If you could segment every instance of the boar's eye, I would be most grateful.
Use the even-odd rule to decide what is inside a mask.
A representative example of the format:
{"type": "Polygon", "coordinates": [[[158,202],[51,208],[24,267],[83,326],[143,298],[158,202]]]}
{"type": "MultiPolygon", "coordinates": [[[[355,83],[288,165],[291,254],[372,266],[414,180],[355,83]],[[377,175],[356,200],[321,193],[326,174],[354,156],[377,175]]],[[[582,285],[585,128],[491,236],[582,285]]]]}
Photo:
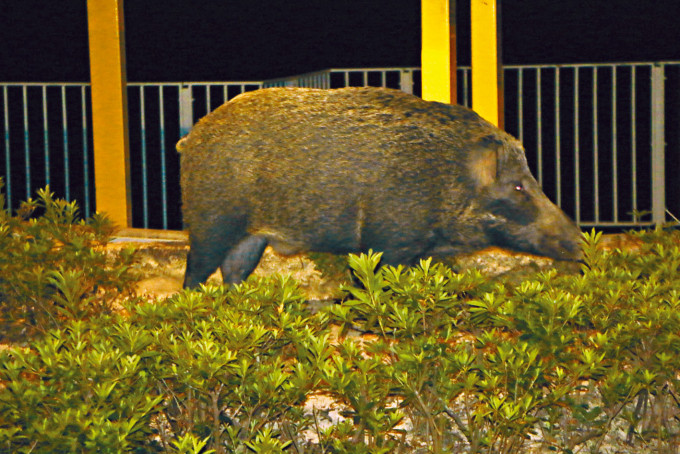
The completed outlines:
{"type": "Polygon", "coordinates": [[[522,184],[520,183],[516,183],[514,187],[514,190],[518,192],[520,192],[524,191],[524,188],[522,184]]]}

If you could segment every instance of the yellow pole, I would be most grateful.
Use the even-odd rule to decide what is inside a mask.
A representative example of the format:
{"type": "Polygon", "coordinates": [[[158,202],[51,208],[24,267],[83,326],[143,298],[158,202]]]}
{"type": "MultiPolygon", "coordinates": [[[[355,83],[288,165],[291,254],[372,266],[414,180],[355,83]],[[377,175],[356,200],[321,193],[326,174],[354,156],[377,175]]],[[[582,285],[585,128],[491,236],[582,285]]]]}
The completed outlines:
{"type": "Polygon", "coordinates": [[[94,145],[94,161],[96,204],[97,211],[106,213],[112,221],[121,227],[131,227],[131,209],[128,132],[124,31],[123,0],[87,0],[90,58],[92,110],[94,145]]]}
{"type": "Polygon", "coordinates": [[[422,99],[447,103],[456,103],[456,43],[455,20],[455,0],[421,0],[421,15],[422,47],[421,61],[422,87],[422,99]]]}
{"type": "Polygon", "coordinates": [[[471,0],[471,43],[472,89],[472,107],[482,117],[503,129],[503,77],[501,64],[501,51],[499,30],[500,18],[500,0],[471,0]]]}

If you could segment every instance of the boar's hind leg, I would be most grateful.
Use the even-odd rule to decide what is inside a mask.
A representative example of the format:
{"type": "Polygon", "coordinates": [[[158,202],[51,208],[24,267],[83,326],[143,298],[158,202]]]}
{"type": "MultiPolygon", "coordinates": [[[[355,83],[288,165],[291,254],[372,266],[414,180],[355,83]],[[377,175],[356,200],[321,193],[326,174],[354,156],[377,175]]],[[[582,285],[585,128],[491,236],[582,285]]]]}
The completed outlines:
{"type": "Polygon", "coordinates": [[[225,284],[236,283],[240,283],[248,277],[256,267],[267,245],[267,239],[262,236],[253,235],[245,238],[229,251],[221,266],[223,280],[225,284]]]}
{"type": "Polygon", "coordinates": [[[191,244],[187,259],[185,278],[183,288],[193,288],[206,281],[211,274],[215,271],[229,250],[229,244],[220,243],[216,241],[210,241],[203,239],[192,237],[190,242],[191,244]]]}
{"type": "Polygon", "coordinates": [[[220,243],[216,241],[199,241],[193,238],[187,260],[187,264],[184,284],[184,288],[192,288],[206,281],[209,276],[220,266],[224,283],[238,283],[247,278],[257,265],[267,244],[267,240],[263,237],[257,236],[247,236],[233,247],[228,243],[220,243]]]}

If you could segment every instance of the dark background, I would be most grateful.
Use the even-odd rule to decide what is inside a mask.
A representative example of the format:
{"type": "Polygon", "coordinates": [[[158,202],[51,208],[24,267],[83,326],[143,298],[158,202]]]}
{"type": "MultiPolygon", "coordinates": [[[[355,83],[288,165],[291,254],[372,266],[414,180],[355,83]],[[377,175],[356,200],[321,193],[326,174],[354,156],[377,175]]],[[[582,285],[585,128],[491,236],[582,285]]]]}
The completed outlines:
{"type": "MultiPolygon", "coordinates": [[[[125,0],[128,81],[258,80],[292,75],[332,67],[420,66],[420,0],[201,0],[125,0]]],[[[510,64],[627,61],[680,60],[680,0],[504,0],[502,9],[503,63],[510,64]]],[[[0,0],[0,81],[89,81],[86,0],[0,0]]],[[[469,0],[457,0],[459,64],[469,64],[469,0]]]]}

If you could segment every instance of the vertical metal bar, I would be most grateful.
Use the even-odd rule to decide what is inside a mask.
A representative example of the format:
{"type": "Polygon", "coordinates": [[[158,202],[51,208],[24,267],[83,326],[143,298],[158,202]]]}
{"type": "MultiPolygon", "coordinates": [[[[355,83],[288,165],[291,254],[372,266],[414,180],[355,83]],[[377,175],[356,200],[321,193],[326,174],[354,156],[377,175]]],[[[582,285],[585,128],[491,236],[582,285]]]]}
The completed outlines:
{"type": "Polygon", "coordinates": [[[61,90],[62,116],[62,132],[64,156],[63,155],[64,163],[64,180],[65,200],[70,203],[70,173],[68,133],[66,98],[66,87],[62,85],[61,90]]]}
{"type": "MultiPolygon", "coordinates": [[[[161,153],[160,157],[161,171],[161,188],[162,210],[162,221],[163,229],[168,229],[168,217],[167,194],[167,182],[166,159],[165,132],[164,117],[164,107],[163,86],[159,86],[159,102],[160,124],[160,149],[161,153]]],[[[207,93],[209,97],[209,87],[207,93]]]]}
{"type": "Polygon", "coordinates": [[[639,222],[637,196],[637,139],[636,92],[636,66],[632,66],[631,71],[631,122],[631,160],[632,182],[632,201],[633,219],[635,223],[639,222]]]}
{"type": "Polygon", "coordinates": [[[344,74],[344,86],[347,87],[349,86],[349,71],[345,71],[344,74]]]}
{"type": "Polygon", "coordinates": [[[380,72],[381,76],[381,87],[386,87],[386,71],[382,71],[380,72]]]}
{"type": "Polygon", "coordinates": [[[560,131],[560,68],[556,66],[554,78],[555,90],[555,100],[554,104],[555,112],[555,171],[556,197],[556,203],[559,207],[562,205],[561,194],[561,147],[560,140],[561,136],[560,131]]]}
{"type": "Polygon", "coordinates": [[[537,113],[537,165],[538,181],[540,186],[543,187],[543,170],[542,147],[542,97],[541,74],[541,69],[539,66],[536,70],[536,83],[537,99],[536,103],[537,113]]]}
{"type": "Polygon", "coordinates": [[[593,109],[592,113],[593,117],[592,119],[593,125],[593,156],[594,190],[595,216],[595,224],[600,222],[599,186],[599,154],[598,143],[599,139],[598,132],[598,92],[597,71],[597,67],[593,66],[592,97],[593,109]]]}
{"type": "Polygon", "coordinates": [[[5,149],[5,172],[6,177],[4,181],[6,197],[6,208],[8,212],[12,212],[12,196],[11,173],[10,144],[9,112],[8,103],[8,88],[5,84],[3,87],[4,133],[5,149]]]}
{"type": "Polygon", "coordinates": [[[149,215],[148,208],[149,204],[148,195],[148,185],[147,174],[148,174],[147,161],[146,124],[145,113],[145,85],[140,85],[139,89],[140,107],[140,122],[141,144],[141,156],[142,178],[143,218],[143,224],[144,228],[149,228],[149,215]]]}
{"type": "Polygon", "coordinates": [[[23,121],[24,133],[24,148],[25,170],[25,179],[26,199],[29,199],[31,194],[31,183],[30,160],[30,151],[28,118],[27,95],[27,86],[22,84],[23,121]]]}
{"type": "Polygon", "coordinates": [[[617,72],[616,74],[617,66],[612,64],[611,85],[612,112],[611,116],[612,126],[612,172],[613,198],[613,220],[616,224],[619,222],[618,211],[618,176],[617,153],[617,72]]]}
{"type": "MultiPolygon", "coordinates": [[[[228,100],[228,84],[224,84],[223,87],[223,101],[225,104],[228,100]]],[[[243,90],[243,86],[242,84],[238,87],[240,87],[240,91],[242,94],[243,90]]],[[[183,88],[184,87],[180,87],[180,97],[181,95],[183,88]]]]}
{"type": "Polygon", "coordinates": [[[519,67],[518,72],[518,91],[517,95],[518,99],[518,136],[519,140],[523,143],[524,139],[524,135],[523,132],[524,128],[523,103],[523,69],[519,67]]]}
{"type": "MultiPolygon", "coordinates": [[[[180,129],[180,137],[182,137],[189,133],[193,125],[193,105],[192,86],[190,85],[180,87],[179,100],[179,111],[180,119],[179,123],[180,129]]],[[[226,103],[228,93],[226,84],[224,88],[225,96],[225,101],[226,103]]]]}
{"type": "Polygon", "coordinates": [[[400,90],[408,94],[413,94],[413,71],[406,69],[404,70],[400,70],[400,90]]]}
{"type": "Polygon", "coordinates": [[[368,86],[368,71],[362,71],[363,75],[363,87],[368,86]]]}
{"type": "Polygon", "coordinates": [[[575,198],[575,221],[579,226],[581,222],[580,175],[580,153],[579,120],[579,67],[574,67],[574,91],[573,95],[574,103],[574,158],[575,198]]]}
{"type": "Polygon", "coordinates": [[[656,63],[652,68],[652,90],[651,94],[652,100],[651,112],[652,146],[652,220],[657,225],[662,225],[665,221],[665,171],[664,167],[665,161],[665,74],[665,65],[656,63]]]}
{"type": "Polygon", "coordinates": [[[44,149],[45,185],[49,186],[51,182],[50,179],[50,164],[49,141],[49,133],[47,103],[47,86],[43,84],[42,89],[43,127],[44,149]]]}
{"type": "Polygon", "coordinates": [[[469,70],[465,70],[464,75],[463,87],[464,95],[464,106],[469,108],[470,104],[470,89],[469,84],[470,72],[469,70]]]}
{"type": "MultiPolygon", "coordinates": [[[[206,114],[211,112],[210,91],[210,85],[206,85],[205,88],[205,94],[206,98],[205,102],[206,108],[206,114]]],[[[162,86],[159,86],[159,93],[161,97],[159,100],[162,98],[162,86]]],[[[163,104],[159,105],[159,109],[162,113],[162,105],[163,104]]]]}
{"type": "Polygon", "coordinates": [[[89,218],[91,214],[90,200],[89,163],[88,130],[87,125],[87,112],[86,91],[86,87],[84,84],[81,88],[81,110],[82,114],[83,142],[83,169],[84,191],[84,212],[85,218],[89,218]]]}

